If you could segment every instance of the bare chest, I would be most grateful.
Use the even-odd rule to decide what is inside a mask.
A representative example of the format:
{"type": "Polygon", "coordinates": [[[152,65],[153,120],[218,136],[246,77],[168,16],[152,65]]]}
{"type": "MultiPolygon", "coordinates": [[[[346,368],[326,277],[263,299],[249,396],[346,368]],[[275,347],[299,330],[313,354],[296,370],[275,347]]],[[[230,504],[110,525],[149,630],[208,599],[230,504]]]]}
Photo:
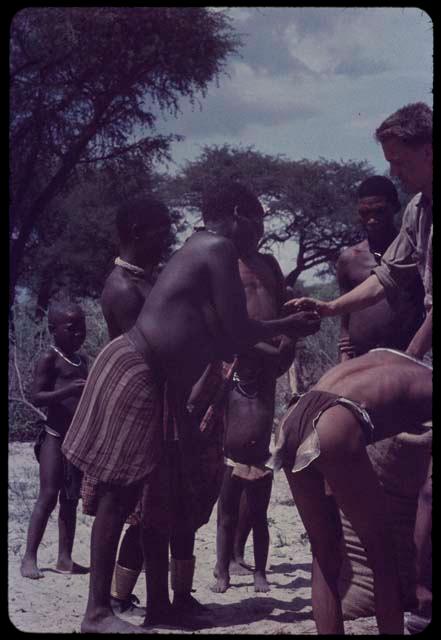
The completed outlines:
{"type": "Polygon", "coordinates": [[[247,309],[251,318],[263,320],[273,318],[278,315],[277,283],[275,275],[269,267],[264,263],[258,260],[246,263],[239,259],[239,271],[246,295],[247,309]]]}

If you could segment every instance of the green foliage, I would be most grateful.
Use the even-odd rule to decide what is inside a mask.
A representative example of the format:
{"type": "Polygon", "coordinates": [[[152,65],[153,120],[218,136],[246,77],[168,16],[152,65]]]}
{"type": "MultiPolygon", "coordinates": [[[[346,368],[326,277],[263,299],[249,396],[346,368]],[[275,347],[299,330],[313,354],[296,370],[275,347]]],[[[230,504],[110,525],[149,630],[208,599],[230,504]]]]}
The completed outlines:
{"type": "Polygon", "coordinates": [[[10,102],[11,286],[10,303],[13,299],[25,251],[37,222],[53,203],[57,195],[65,196],[77,179],[76,168],[89,163],[129,171],[127,164],[137,162],[147,174],[155,158],[167,156],[170,142],[178,136],[161,136],[154,129],[159,112],[177,113],[180,98],[184,96],[194,101],[199,94],[204,95],[208,83],[222,72],[227,57],[239,44],[224,13],[200,7],[39,7],[23,9],[14,16],[10,32],[10,102]]]}
{"type": "MultiPolygon", "coordinates": [[[[50,297],[63,289],[80,299],[86,296],[98,297],[101,293],[105,279],[112,268],[118,245],[115,223],[116,212],[120,204],[136,196],[152,193],[168,202],[161,191],[162,178],[147,172],[137,162],[127,162],[125,166],[101,167],[91,166],[76,172],[76,180],[66,194],[56,197],[37,222],[32,241],[28,245],[22,273],[21,281],[37,295],[37,304],[44,310],[50,297]]],[[[183,227],[180,213],[172,208],[171,213],[175,228],[178,232],[183,227]]],[[[173,243],[164,254],[164,259],[169,256],[173,243]]]]}
{"type": "MultiPolygon", "coordinates": [[[[36,409],[32,407],[31,397],[34,372],[39,357],[49,346],[52,342],[50,333],[48,329],[47,314],[43,314],[42,320],[36,321],[33,314],[35,301],[31,299],[24,303],[14,305],[11,314],[12,319],[9,331],[9,352],[8,373],[9,391],[8,395],[9,405],[9,440],[15,440],[26,441],[33,440],[37,434],[35,423],[41,417],[36,409]]],[[[79,302],[85,313],[87,331],[86,340],[82,348],[89,358],[89,368],[96,356],[109,339],[106,326],[99,303],[91,299],[85,299],[79,302]]]]}

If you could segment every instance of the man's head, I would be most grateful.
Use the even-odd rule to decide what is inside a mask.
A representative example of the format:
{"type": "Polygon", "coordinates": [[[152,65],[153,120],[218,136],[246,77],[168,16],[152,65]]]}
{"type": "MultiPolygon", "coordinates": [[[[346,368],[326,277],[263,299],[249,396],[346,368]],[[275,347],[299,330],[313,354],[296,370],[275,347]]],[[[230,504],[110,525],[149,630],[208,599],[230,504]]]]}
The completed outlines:
{"type": "Polygon", "coordinates": [[[48,321],[49,329],[52,334],[56,346],[62,350],[67,355],[72,354],[78,350],[84,342],[86,335],[86,328],[84,312],[79,305],[71,302],[61,302],[55,301],[50,304],[48,314],[48,321]]]}
{"type": "Polygon", "coordinates": [[[393,222],[394,216],[400,209],[400,204],[397,191],[391,180],[383,176],[371,176],[363,181],[359,186],[357,192],[357,202],[358,212],[361,224],[370,238],[379,241],[383,237],[387,243],[389,239],[389,232],[393,227],[393,222]]]}
{"type": "Polygon", "coordinates": [[[433,118],[432,111],[426,104],[420,102],[407,105],[397,111],[387,118],[378,128],[375,133],[376,140],[381,143],[386,160],[390,163],[390,174],[397,177],[406,191],[413,193],[421,191],[431,199],[433,171],[432,138],[432,122],[433,118]]]}
{"type": "Polygon", "coordinates": [[[136,264],[143,267],[149,264],[156,265],[170,242],[171,219],[168,209],[163,203],[152,196],[147,196],[128,201],[119,207],[116,218],[116,224],[121,246],[127,248],[131,248],[136,264]]]}
{"type": "Polygon", "coordinates": [[[246,255],[256,250],[264,230],[263,220],[264,211],[257,197],[245,186],[236,182],[222,183],[204,193],[202,208],[203,220],[208,229],[217,230],[232,239],[241,255],[246,255]]]}

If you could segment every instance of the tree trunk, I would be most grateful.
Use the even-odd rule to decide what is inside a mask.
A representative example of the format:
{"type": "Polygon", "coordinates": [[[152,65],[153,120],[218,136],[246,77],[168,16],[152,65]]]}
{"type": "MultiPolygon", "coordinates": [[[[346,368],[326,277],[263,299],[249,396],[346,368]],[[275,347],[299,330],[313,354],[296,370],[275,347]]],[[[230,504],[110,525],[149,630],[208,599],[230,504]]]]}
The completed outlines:
{"type": "Polygon", "coordinates": [[[53,264],[49,264],[44,268],[40,285],[37,298],[35,314],[35,319],[38,321],[42,320],[46,311],[47,311],[51,295],[52,290],[53,274],[53,264]]]}

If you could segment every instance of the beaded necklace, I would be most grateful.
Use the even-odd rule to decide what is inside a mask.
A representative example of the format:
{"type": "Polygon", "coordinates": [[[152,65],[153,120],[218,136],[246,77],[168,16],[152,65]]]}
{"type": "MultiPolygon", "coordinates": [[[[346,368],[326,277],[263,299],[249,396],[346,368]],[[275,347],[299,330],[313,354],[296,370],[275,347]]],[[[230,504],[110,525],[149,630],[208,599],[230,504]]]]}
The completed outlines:
{"type": "Polygon", "coordinates": [[[71,360],[60,351],[55,345],[51,345],[51,347],[60,357],[73,366],[78,367],[82,364],[81,358],[78,355],[79,362],[74,362],[71,360]]]}
{"type": "Polygon", "coordinates": [[[114,264],[134,273],[134,274],[142,277],[145,276],[145,270],[124,260],[118,256],[114,259],[114,264]]]}

